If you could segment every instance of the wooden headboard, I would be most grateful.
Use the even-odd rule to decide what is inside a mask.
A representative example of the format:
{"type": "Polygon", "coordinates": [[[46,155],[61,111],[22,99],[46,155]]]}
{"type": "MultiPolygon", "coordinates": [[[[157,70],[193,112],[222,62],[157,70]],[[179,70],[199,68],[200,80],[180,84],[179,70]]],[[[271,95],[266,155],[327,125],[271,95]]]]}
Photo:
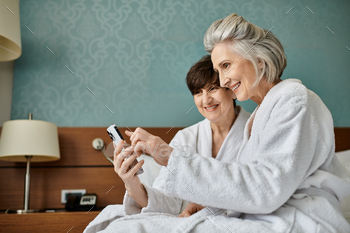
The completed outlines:
{"type": "MultiPolygon", "coordinates": [[[[125,192],[124,183],[114,171],[112,164],[106,159],[101,151],[96,150],[91,146],[94,138],[102,138],[106,145],[112,142],[106,131],[106,127],[91,128],[67,127],[59,127],[58,129],[61,159],[55,162],[37,163],[31,163],[30,205],[30,209],[57,209],[64,208],[64,204],[61,204],[61,190],[66,189],[86,189],[87,193],[96,193],[98,196],[97,207],[104,207],[110,204],[121,204],[125,192]]],[[[0,161],[0,210],[13,209],[19,209],[23,208],[24,194],[24,181],[26,164],[13,162],[0,161]]],[[[149,132],[163,138],[168,144],[180,128],[144,128],[149,132]]],[[[128,139],[124,133],[127,128],[120,128],[124,138],[128,139]]],[[[136,128],[130,128],[132,131],[136,128]]]]}
{"type": "MultiPolygon", "coordinates": [[[[96,193],[98,197],[97,207],[104,207],[110,204],[120,204],[122,203],[125,190],[123,182],[114,171],[113,166],[106,160],[101,151],[96,151],[92,146],[93,139],[98,138],[102,138],[107,145],[111,140],[106,132],[106,127],[58,127],[61,159],[55,162],[41,163],[31,163],[31,172],[30,209],[57,209],[64,208],[64,204],[61,204],[61,189],[85,189],[89,193],[96,193]]],[[[20,163],[0,161],[0,210],[13,209],[23,209],[24,191],[25,163],[20,163]]],[[[350,149],[350,128],[335,128],[336,147],[336,151],[340,151],[350,149]]],[[[149,132],[160,137],[168,143],[181,128],[144,128],[149,132]]],[[[123,135],[126,128],[120,128],[123,135]]]]}

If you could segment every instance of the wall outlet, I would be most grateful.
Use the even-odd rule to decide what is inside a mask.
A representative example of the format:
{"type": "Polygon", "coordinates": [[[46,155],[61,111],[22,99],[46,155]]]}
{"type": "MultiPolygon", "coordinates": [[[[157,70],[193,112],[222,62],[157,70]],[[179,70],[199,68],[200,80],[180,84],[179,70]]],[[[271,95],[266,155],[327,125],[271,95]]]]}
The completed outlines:
{"type": "Polygon", "coordinates": [[[68,189],[66,190],[61,190],[61,203],[64,204],[67,202],[68,194],[71,194],[82,195],[86,194],[86,190],[84,189],[68,189]]]}

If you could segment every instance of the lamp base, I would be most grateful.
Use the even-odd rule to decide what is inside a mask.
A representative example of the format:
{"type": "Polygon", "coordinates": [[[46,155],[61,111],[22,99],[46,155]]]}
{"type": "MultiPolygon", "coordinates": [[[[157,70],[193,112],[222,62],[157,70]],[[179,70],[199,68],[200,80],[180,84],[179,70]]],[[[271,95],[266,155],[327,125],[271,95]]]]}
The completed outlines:
{"type": "Polygon", "coordinates": [[[34,213],[43,212],[45,211],[35,210],[15,210],[7,209],[5,212],[5,214],[19,214],[34,213]]]}
{"type": "Polygon", "coordinates": [[[17,212],[16,210],[17,214],[21,214],[32,213],[36,213],[40,211],[38,210],[17,210],[17,212]]]}

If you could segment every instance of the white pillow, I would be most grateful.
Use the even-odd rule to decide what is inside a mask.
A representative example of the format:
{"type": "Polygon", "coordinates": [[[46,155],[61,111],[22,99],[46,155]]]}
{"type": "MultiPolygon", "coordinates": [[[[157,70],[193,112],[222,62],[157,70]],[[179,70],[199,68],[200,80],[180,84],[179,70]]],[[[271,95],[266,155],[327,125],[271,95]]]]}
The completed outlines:
{"type": "MultiPolygon", "coordinates": [[[[339,160],[349,172],[350,175],[350,150],[345,150],[347,151],[336,152],[336,155],[339,160]]],[[[341,203],[341,208],[342,212],[349,222],[350,220],[350,196],[348,196],[344,198],[341,203]]]]}
{"type": "Polygon", "coordinates": [[[340,162],[350,171],[350,150],[346,150],[346,151],[337,152],[335,153],[337,156],[340,162]]]}

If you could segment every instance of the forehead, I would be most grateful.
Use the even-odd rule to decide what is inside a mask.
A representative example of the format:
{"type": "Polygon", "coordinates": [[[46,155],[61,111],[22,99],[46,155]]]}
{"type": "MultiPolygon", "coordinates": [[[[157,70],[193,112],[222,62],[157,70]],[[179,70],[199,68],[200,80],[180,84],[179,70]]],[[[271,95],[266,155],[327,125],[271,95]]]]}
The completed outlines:
{"type": "Polygon", "coordinates": [[[230,49],[229,45],[226,43],[220,43],[216,45],[215,46],[211,54],[211,57],[214,69],[218,69],[219,67],[219,65],[225,61],[231,61],[235,59],[236,57],[236,56],[230,49]]]}
{"type": "Polygon", "coordinates": [[[197,88],[197,90],[204,89],[208,89],[213,87],[214,86],[218,86],[218,87],[220,86],[220,82],[218,76],[214,73],[211,79],[209,80],[204,80],[200,83],[198,83],[197,88]]]}

